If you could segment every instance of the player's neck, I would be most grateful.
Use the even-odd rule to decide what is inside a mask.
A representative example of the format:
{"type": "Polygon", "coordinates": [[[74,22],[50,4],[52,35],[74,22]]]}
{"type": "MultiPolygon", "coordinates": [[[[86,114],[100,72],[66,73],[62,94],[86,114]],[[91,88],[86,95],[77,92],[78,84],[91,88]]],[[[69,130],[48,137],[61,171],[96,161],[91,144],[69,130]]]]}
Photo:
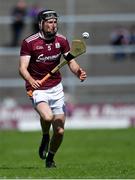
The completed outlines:
{"type": "Polygon", "coordinates": [[[43,39],[48,42],[52,42],[56,39],[55,38],[54,36],[52,39],[47,39],[42,31],[39,32],[39,37],[43,39]]]}

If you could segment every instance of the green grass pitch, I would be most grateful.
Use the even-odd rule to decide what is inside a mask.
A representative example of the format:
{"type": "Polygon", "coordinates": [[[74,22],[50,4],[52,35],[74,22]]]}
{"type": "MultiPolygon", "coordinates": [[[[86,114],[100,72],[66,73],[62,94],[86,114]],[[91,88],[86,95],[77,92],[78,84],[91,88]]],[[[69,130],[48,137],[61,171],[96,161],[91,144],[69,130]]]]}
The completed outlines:
{"type": "Polygon", "coordinates": [[[60,148],[55,158],[57,164],[57,168],[53,169],[46,169],[44,166],[44,161],[40,160],[38,156],[38,148],[40,141],[41,136],[41,132],[29,132],[7,131],[0,131],[0,178],[39,178],[52,179],[56,178],[60,179],[73,178],[71,179],[77,178],[86,179],[84,178],[101,179],[131,179],[135,178],[135,129],[131,128],[127,129],[107,130],[65,130],[65,134],[63,143],[60,148]]]}

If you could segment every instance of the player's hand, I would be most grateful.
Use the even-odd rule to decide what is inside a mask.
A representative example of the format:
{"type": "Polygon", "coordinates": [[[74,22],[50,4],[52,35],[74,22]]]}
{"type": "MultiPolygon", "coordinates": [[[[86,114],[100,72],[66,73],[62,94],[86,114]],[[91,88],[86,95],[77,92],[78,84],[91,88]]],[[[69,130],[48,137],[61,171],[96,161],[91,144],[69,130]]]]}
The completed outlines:
{"type": "Polygon", "coordinates": [[[78,70],[78,76],[81,81],[84,81],[87,77],[87,75],[85,71],[81,68],[78,70]]]}
{"type": "Polygon", "coordinates": [[[32,79],[30,82],[31,85],[33,89],[36,89],[40,87],[41,85],[41,84],[40,80],[36,80],[32,79]]]}

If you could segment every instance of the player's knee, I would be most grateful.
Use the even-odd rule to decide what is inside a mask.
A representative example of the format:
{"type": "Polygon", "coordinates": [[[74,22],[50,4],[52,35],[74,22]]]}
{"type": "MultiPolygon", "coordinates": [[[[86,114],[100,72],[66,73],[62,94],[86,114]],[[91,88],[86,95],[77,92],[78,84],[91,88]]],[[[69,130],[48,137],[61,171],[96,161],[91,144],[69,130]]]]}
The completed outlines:
{"type": "Polygon", "coordinates": [[[56,134],[59,136],[63,136],[64,134],[64,128],[58,127],[56,131],[56,134]]]}
{"type": "Polygon", "coordinates": [[[49,122],[53,120],[53,115],[51,114],[45,115],[47,114],[43,115],[42,116],[42,117],[44,121],[48,121],[49,122]]]}
{"type": "Polygon", "coordinates": [[[48,114],[45,118],[46,121],[52,121],[53,119],[53,115],[51,113],[49,116],[48,114]]]}

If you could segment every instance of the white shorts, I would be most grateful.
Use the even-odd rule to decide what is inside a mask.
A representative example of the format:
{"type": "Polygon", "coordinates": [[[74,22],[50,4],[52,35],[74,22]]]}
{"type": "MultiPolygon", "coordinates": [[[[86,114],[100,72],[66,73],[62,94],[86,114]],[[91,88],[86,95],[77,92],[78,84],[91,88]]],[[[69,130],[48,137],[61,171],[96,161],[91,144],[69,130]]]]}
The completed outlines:
{"type": "Polygon", "coordinates": [[[61,83],[60,83],[54,87],[51,88],[46,90],[35,90],[33,91],[33,95],[32,100],[34,107],[41,102],[45,102],[48,103],[48,104],[51,109],[54,115],[55,114],[65,114],[65,105],[64,96],[63,87],[61,83]]]}

